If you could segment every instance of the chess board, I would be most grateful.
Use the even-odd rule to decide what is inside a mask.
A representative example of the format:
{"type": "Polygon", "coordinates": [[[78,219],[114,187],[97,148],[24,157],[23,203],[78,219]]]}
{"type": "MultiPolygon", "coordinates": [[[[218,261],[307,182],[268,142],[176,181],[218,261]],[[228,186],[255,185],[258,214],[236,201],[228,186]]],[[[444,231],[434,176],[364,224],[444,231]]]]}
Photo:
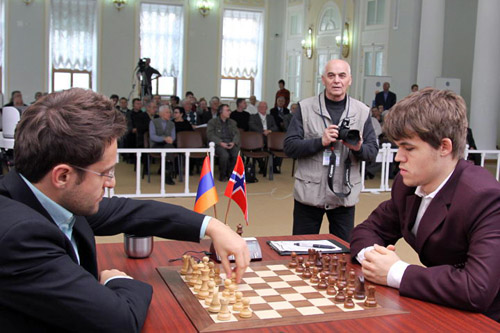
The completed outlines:
{"type": "MultiPolygon", "coordinates": [[[[271,262],[262,262],[257,265],[249,267],[243,277],[243,281],[238,286],[238,291],[250,299],[250,307],[253,313],[251,318],[244,319],[233,313],[229,321],[217,321],[217,314],[212,314],[207,311],[208,307],[203,300],[197,300],[193,290],[186,284],[178,271],[181,267],[161,267],[157,268],[164,281],[188,317],[199,332],[210,332],[239,329],[300,324],[389,315],[406,313],[396,304],[379,294],[376,295],[378,305],[373,308],[364,307],[364,300],[354,300],[355,305],[354,309],[345,309],[342,303],[337,303],[333,300],[334,296],[327,295],[325,290],[320,290],[308,280],[303,279],[295,270],[288,268],[286,261],[275,261],[271,262]]],[[[225,288],[221,286],[219,292],[225,288]]]]}

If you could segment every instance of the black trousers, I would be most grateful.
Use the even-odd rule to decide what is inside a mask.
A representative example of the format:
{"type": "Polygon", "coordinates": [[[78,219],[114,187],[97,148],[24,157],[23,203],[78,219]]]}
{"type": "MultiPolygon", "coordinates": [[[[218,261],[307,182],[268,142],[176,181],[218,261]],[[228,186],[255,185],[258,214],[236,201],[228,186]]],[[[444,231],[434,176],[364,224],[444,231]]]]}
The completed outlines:
{"type": "Polygon", "coordinates": [[[354,225],[355,207],[344,207],[342,206],[334,209],[328,210],[312,206],[306,205],[294,200],[293,223],[293,235],[319,234],[324,214],[326,213],[329,221],[329,232],[334,235],[350,243],[350,235],[354,225]]]}

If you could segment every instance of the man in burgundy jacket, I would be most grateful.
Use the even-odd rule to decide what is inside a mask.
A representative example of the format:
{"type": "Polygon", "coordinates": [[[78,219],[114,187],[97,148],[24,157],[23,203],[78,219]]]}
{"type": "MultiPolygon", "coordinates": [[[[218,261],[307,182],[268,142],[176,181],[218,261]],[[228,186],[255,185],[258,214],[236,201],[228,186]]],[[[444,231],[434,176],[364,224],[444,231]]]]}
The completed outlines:
{"type": "Polygon", "coordinates": [[[370,281],[399,289],[401,295],[465,310],[480,312],[496,320],[500,321],[500,256],[498,250],[500,243],[500,185],[488,171],[463,160],[467,129],[466,106],[462,98],[451,92],[427,88],[413,94],[396,104],[386,118],[384,124],[384,133],[400,147],[395,159],[400,163],[400,173],[393,183],[391,199],[383,203],[361,224],[352,231],[351,257],[361,263],[364,276],[370,281]],[[424,266],[406,264],[396,255],[394,244],[402,237],[414,248],[424,266]]]}

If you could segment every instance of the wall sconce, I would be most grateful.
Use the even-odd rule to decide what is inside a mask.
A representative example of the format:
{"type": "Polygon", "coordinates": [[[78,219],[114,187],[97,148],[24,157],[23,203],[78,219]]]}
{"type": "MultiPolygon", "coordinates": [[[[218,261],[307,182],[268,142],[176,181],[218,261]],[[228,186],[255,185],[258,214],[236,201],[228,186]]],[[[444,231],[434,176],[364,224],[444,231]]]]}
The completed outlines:
{"type": "Polygon", "coordinates": [[[311,59],[313,55],[313,44],[312,27],[309,27],[305,38],[301,41],[302,47],[303,48],[308,59],[311,59]]]}
{"type": "Polygon", "coordinates": [[[349,54],[350,46],[349,29],[349,24],[346,22],[344,26],[343,37],[342,39],[340,35],[336,36],[336,44],[339,48],[340,47],[342,42],[342,57],[347,58],[349,54]]]}
{"type": "Polygon", "coordinates": [[[24,5],[30,5],[33,1],[34,0],[24,0],[22,1],[26,4],[24,5]]]}
{"type": "Polygon", "coordinates": [[[203,17],[207,16],[213,6],[213,3],[209,0],[198,0],[197,5],[199,11],[203,17]]]}
{"type": "Polygon", "coordinates": [[[113,3],[115,7],[118,11],[125,7],[126,3],[126,0],[113,0],[113,3]]]}

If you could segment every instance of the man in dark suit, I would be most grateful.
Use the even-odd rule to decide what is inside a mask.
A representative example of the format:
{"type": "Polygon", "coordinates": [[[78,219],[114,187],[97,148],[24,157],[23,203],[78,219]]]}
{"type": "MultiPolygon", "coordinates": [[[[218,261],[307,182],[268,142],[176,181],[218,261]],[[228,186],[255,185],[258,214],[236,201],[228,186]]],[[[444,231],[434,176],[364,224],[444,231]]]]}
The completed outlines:
{"type": "Polygon", "coordinates": [[[27,109],[17,127],[15,138],[15,169],[0,179],[0,268],[0,326],[4,332],[139,332],[144,322],[152,294],[151,286],[134,279],[123,272],[113,269],[98,273],[94,235],[110,235],[123,232],[143,236],[153,235],[196,242],[206,234],[212,238],[216,249],[221,255],[226,273],[232,273],[226,255],[233,253],[237,259],[236,273],[239,280],[249,261],[249,257],[245,242],[220,221],[173,205],[152,201],[137,201],[124,198],[103,198],[104,190],[115,186],[114,170],[117,157],[117,140],[126,129],[125,119],[108,98],[89,90],[73,89],[51,94],[27,109]]]}
{"type": "Polygon", "coordinates": [[[396,103],[397,97],[396,99],[396,94],[390,91],[389,90],[390,86],[389,82],[384,82],[383,87],[383,91],[376,94],[375,102],[376,106],[382,105],[384,106],[384,110],[388,110],[396,103]]]}
{"type": "Polygon", "coordinates": [[[285,131],[284,121],[285,115],[289,114],[290,110],[289,109],[285,107],[285,97],[281,96],[277,98],[277,106],[271,109],[270,112],[271,116],[273,116],[275,120],[275,122],[279,129],[279,131],[285,131]]]}
{"type": "MultiPolygon", "coordinates": [[[[252,131],[262,133],[264,138],[264,142],[267,147],[267,137],[270,133],[279,131],[274,121],[274,117],[268,114],[267,115],[268,104],[264,101],[259,102],[257,108],[259,113],[250,115],[249,126],[249,130],[252,131]]],[[[259,167],[260,171],[258,172],[265,175],[265,164],[263,159],[258,159],[259,167]]]]}
{"type": "Polygon", "coordinates": [[[395,159],[399,162],[400,174],[396,177],[393,185],[391,199],[383,203],[361,224],[352,231],[351,256],[361,263],[364,277],[373,282],[398,288],[401,295],[466,310],[480,312],[496,320],[500,320],[500,261],[497,249],[500,245],[500,185],[488,171],[463,160],[467,130],[466,106],[463,99],[452,92],[426,88],[410,95],[395,105],[384,121],[384,132],[399,148],[395,159]],[[396,254],[394,245],[401,236],[414,248],[425,267],[404,263],[396,254]]]}

